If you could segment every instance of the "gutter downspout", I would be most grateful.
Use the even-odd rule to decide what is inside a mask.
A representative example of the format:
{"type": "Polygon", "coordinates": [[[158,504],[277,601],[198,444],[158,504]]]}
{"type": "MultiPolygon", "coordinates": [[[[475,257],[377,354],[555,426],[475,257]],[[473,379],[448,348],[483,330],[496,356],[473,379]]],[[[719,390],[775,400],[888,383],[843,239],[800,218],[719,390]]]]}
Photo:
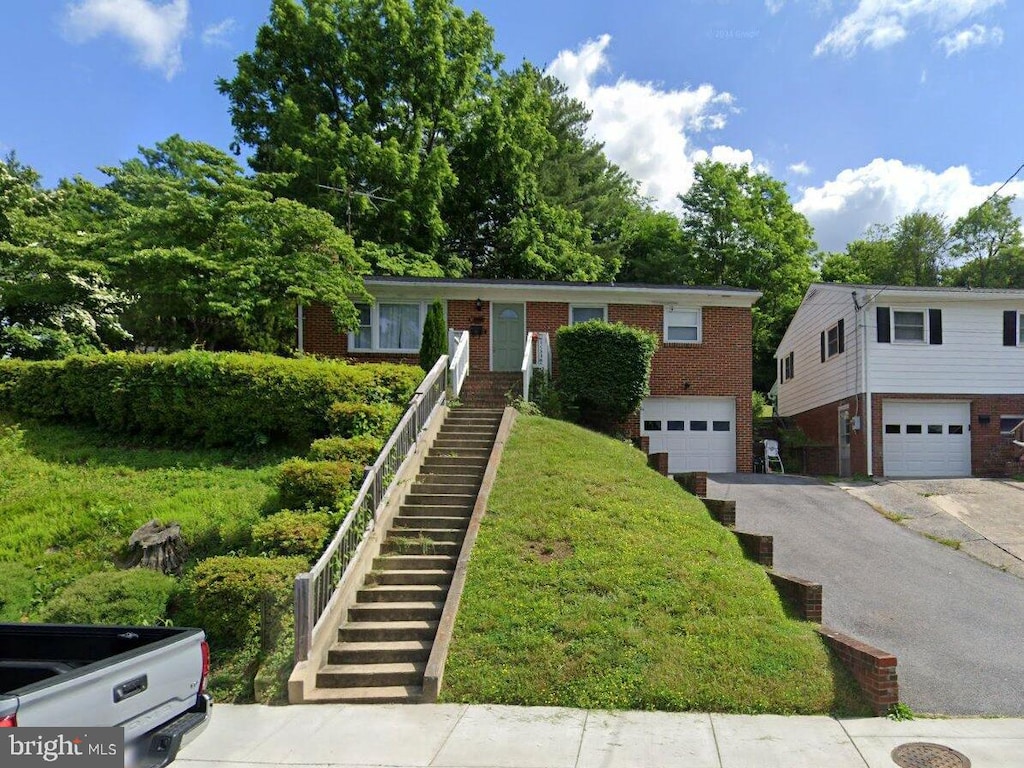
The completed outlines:
{"type": "Polygon", "coordinates": [[[304,313],[302,304],[297,304],[297,348],[299,352],[304,352],[304,313]]]}
{"type": "Polygon", "coordinates": [[[862,310],[863,314],[863,336],[862,371],[865,401],[865,410],[864,408],[867,469],[867,477],[873,477],[873,416],[871,391],[869,379],[869,367],[868,363],[869,351],[868,316],[867,309],[874,299],[870,299],[865,304],[862,310]]]}

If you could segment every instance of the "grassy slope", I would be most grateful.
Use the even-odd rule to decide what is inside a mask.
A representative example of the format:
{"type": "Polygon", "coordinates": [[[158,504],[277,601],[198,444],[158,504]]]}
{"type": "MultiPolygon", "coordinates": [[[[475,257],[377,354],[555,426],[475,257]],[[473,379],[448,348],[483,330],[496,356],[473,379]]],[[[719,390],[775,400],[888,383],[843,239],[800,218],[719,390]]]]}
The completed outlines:
{"type": "Polygon", "coordinates": [[[701,503],[671,481],[648,470],[641,454],[631,447],[558,421],[521,416],[510,439],[474,552],[449,657],[442,696],[445,700],[604,708],[796,713],[867,713],[849,676],[836,670],[813,625],[789,619],[761,568],[745,560],[732,535],[712,520],[701,503]]]}
{"type": "Polygon", "coordinates": [[[101,568],[124,554],[130,533],[149,519],[180,523],[193,560],[246,545],[250,529],[273,493],[273,468],[283,455],[239,455],[217,450],[179,450],[121,445],[87,430],[50,426],[17,427],[0,422],[0,580],[6,591],[0,602],[0,621],[16,621],[78,575],[101,568]]]}

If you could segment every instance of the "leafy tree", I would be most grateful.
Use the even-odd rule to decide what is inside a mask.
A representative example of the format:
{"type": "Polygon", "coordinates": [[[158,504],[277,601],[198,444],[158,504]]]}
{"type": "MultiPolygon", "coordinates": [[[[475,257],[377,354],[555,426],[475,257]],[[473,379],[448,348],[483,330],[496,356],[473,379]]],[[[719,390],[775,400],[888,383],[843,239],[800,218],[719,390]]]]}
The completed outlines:
{"type": "Polygon", "coordinates": [[[254,51],[238,56],[235,78],[218,80],[218,89],[230,99],[232,120],[238,141],[256,148],[252,164],[257,171],[286,171],[292,175],[286,191],[291,198],[327,211],[361,243],[394,245],[444,261],[439,247],[447,229],[441,215],[442,199],[458,183],[449,160],[451,145],[497,61],[492,49],[493,32],[479,12],[466,15],[450,0],[282,0],[273,0],[269,22],[259,30],[254,51]]]}
{"type": "Polygon", "coordinates": [[[941,217],[923,212],[915,212],[901,218],[890,231],[893,261],[892,272],[884,282],[888,284],[920,286],[938,286],[940,273],[944,262],[943,248],[946,241],[946,229],[941,217]]]}
{"type": "Polygon", "coordinates": [[[622,245],[623,266],[618,276],[623,282],[633,282],[663,284],[685,284],[693,282],[693,250],[678,218],[670,212],[638,209],[628,217],[623,226],[622,245]]]}
{"type": "Polygon", "coordinates": [[[873,282],[866,273],[862,264],[849,252],[850,244],[847,252],[835,252],[824,254],[819,263],[819,276],[822,282],[837,283],[867,284],[873,282]]]}
{"type": "Polygon", "coordinates": [[[1024,242],[1021,231],[1021,219],[1011,211],[1014,196],[998,196],[970,210],[955,222],[949,233],[952,257],[963,262],[958,266],[950,268],[946,275],[946,281],[953,284],[980,287],[1019,288],[1024,286],[1024,242]]]}
{"type": "Polygon", "coordinates": [[[128,298],[110,285],[102,265],[88,259],[83,252],[93,236],[78,229],[77,220],[64,211],[65,191],[42,189],[39,175],[32,169],[19,163],[12,153],[0,165],[0,355],[30,359],[57,359],[79,352],[104,351],[130,338],[119,322],[119,316],[128,304],[128,298]]]}
{"type": "Polygon", "coordinates": [[[447,354],[447,332],[444,319],[444,309],[441,301],[435,300],[428,308],[427,314],[425,319],[419,355],[420,367],[428,373],[441,356],[447,354]]]}
{"type": "MultiPolygon", "coordinates": [[[[284,181],[278,176],[245,177],[232,158],[208,145],[173,136],[151,149],[140,149],[141,157],[104,170],[112,179],[104,193],[114,195],[121,207],[119,220],[99,223],[110,229],[99,257],[104,260],[113,282],[135,298],[124,319],[140,346],[174,350],[196,345],[211,349],[236,349],[275,352],[292,348],[296,324],[296,305],[320,301],[329,306],[339,327],[350,327],[357,319],[352,299],[365,295],[359,275],[366,269],[350,238],[335,227],[329,215],[272,194],[284,181]]],[[[79,195],[96,195],[80,182],[79,195]]]]}
{"type": "Polygon", "coordinates": [[[775,380],[774,352],[813,277],[811,254],[815,249],[811,228],[805,217],[794,209],[782,183],[762,172],[754,172],[747,166],[733,166],[706,160],[695,167],[695,182],[688,192],[680,197],[684,207],[682,219],[683,233],[693,254],[687,269],[690,284],[723,285],[761,290],[764,294],[754,309],[754,388],[766,392],[775,380]]]}

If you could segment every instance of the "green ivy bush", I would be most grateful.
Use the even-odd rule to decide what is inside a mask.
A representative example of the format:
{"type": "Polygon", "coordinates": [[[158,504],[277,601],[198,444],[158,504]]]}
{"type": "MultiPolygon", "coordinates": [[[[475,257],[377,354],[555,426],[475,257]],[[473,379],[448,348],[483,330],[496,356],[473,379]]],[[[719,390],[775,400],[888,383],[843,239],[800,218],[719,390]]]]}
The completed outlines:
{"type": "Polygon", "coordinates": [[[313,442],[308,453],[308,459],[316,461],[332,460],[337,461],[343,461],[362,466],[371,465],[377,459],[384,444],[384,437],[369,435],[357,435],[350,438],[336,437],[322,438],[313,442]]]}
{"type": "Polygon", "coordinates": [[[270,355],[189,351],[166,355],[117,353],[91,356],[73,356],[61,361],[0,361],[0,408],[25,417],[66,420],[93,425],[110,432],[165,437],[182,442],[249,447],[270,442],[308,442],[329,433],[328,411],[333,402],[344,401],[378,404],[390,409],[405,405],[424,376],[419,368],[386,363],[359,365],[310,358],[290,359],[270,355]]]}
{"type": "Polygon", "coordinates": [[[577,414],[581,424],[609,433],[613,432],[638,409],[642,401],[649,393],[649,381],[652,359],[658,345],[658,337],[651,332],[618,323],[613,324],[595,320],[559,329],[556,344],[559,366],[559,389],[564,405],[577,414]]]}
{"type": "Polygon", "coordinates": [[[258,645],[268,607],[290,604],[295,577],[308,569],[307,559],[300,557],[252,557],[218,556],[201,561],[183,580],[176,595],[176,624],[183,626],[198,626],[205,630],[213,648],[220,652],[258,645]]]}
{"type": "Polygon", "coordinates": [[[289,459],[280,465],[277,483],[280,502],[284,509],[337,509],[341,501],[353,487],[353,483],[362,480],[362,466],[340,461],[312,461],[301,459],[289,459]]]}
{"type": "Polygon", "coordinates": [[[401,418],[405,408],[389,403],[371,403],[343,401],[330,404],[327,416],[330,433],[335,436],[348,437],[363,435],[389,436],[401,418]]]}
{"type": "Polygon", "coordinates": [[[153,625],[162,621],[166,616],[168,604],[176,584],[175,578],[148,569],[136,568],[130,570],[94,572],[81,577],[63,589],[42,607],[39,617],[45,622],[86,624],[153,625]]]}
{"type": "Polygon", "coordinates": [[[262,553],[273,555],[302,557],[311,563],[320,556],[329,537],[333,531],[331,514],[324,512],[317,512],[282,510],[255,524],[252,529],[252,536],[255,547],[262,553]]]}

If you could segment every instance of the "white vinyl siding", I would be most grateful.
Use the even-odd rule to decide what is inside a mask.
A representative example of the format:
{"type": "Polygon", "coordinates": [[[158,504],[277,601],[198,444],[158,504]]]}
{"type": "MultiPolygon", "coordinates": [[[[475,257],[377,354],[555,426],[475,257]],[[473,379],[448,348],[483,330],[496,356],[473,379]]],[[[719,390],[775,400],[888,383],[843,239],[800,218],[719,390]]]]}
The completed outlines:
{"type": "MultiPolygon", "coordinates": [[[[1024,358],[1017,347],[1003,347],[1003,313],[1008,307],[994,300],[971,301],[969,296],[957,294],[958,298],[922,300],[919,310],[924,312],[926,339],[928,326],[927,309],[942,309],[943,344],[898,343],[894,337],[892,343],[878,343],[875,312],[867,311],[869,350],[868,357],[871,391],[885,393],[942,394],[991,394],[1024,393],[1024,358]]],[[[902,297],[892,305],[907,309],[907,301],[902,297]]],[[[885,307],[882,296],[876,302],[885,307]]]]}
{"type": "Polygon", "coordinates": [[[857,322],[849,287],[837,291],[829,286],[814,286],[809,292],[793,320],[776,354],[776,364],[781,374],[785,373],[785,363],[789,355],[793,354],[793,378],[786,380],[784,374],[778,388],[778,413],[783,416],[788,416],[837,401],[855,394],[859,382],[858,361],[857,322]],[[838,326],[839,319],[844,320],[843,353],[826,359],[826,363],[821,362],[821,332],[838,326]]]}

